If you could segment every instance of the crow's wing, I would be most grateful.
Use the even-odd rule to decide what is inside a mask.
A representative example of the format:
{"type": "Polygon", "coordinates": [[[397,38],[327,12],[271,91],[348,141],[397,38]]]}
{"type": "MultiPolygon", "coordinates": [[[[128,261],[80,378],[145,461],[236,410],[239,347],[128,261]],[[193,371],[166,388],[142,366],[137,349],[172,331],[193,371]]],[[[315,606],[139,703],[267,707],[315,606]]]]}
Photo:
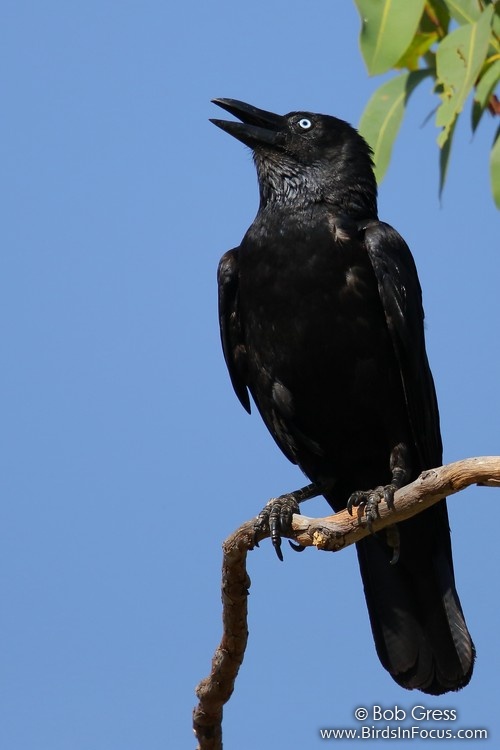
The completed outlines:
{"type": "Polygon", "coordinates": [[[371,222],[365,226],[365,243],[377,280],[380,297],[396,355],[398,360],[413,437],[421,462],[420,470],[440,465],[442,461],[442,446],[439,421],[439,415],[434,385],[425,349],[424,330],[424,317],[421,288],[412,254],[402,237],[389,225],[381,222],[371,222]]]}
{"type": "Polygon", "coordinates": [[[239,283],[238,260],[238,247],[224,254],[219,263],[217,276],[218,280],[219,320],[222,346],[224,356],[234,390],[244,408],[249,414],[251,409],[246,380],[246,350],[238,308],[238,289],[239,283]]]}

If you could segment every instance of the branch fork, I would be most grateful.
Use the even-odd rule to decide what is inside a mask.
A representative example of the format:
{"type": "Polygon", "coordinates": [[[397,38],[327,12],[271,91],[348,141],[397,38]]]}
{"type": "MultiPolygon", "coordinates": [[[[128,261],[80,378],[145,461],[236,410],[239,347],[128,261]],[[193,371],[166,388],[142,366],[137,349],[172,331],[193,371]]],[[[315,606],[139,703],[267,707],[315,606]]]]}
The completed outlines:
{"type": "MultiPolygon", "coordinates": [[[[248,638],[247,615],[247,603],[250,580],[246,568],[246,556],[256,543],[270,536],[268,531],[255,535],[255,518],[244,523],[224,541],[222,573],[223,635],[212,659],[212,672],[197,685],[196,692],[199,702],[193,712],[193,729],[199,744],[196,750],[222,750],[222,721],[223,707],[233,692],[236,678],[243,659],[248,638]]],[[[425,471],[413,482],[397,491],[394,497],[394,508],[389,508],[383,500],[378,507],[378,517],[374,520],[370,531],[364,519],[362,507],[352,517],[347,510],[322,518],[312,518],[294,514],[292,524],[294,540],[302,546],[312,546],[325,551],[338,551],[360,540],[367,535],[416,515],[437,502],[474,484],[491,487],[500,487],[500,456],[470,458],[425,471]]]]}

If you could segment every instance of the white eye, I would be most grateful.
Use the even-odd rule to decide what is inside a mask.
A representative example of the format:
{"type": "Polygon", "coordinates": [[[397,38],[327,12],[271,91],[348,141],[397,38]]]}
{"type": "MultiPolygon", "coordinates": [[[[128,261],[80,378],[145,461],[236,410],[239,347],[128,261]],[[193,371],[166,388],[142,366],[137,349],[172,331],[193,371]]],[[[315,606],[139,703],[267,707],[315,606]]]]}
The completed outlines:
{"type": "Polygon", "coordinates": [[[305,118],[301,118],[303,119],[299,120],[298,124],[302,129],[307,130],[311,128],[312,127],[312,123],[309,119],[305,118]]]}

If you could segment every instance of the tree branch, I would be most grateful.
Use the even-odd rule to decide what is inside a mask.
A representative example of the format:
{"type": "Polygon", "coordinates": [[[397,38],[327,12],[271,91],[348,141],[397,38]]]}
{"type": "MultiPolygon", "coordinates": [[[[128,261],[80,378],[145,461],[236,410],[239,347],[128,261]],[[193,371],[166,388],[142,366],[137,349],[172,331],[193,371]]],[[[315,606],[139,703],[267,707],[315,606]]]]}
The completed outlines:
{"type": "MultiPolygon", "coordinates": [[[[254,532],[255,518],[246,522],[223,542],[222,588],[223,618],[223,634],[212,660],[211,674],[198,684],[196,692],[199,702],[193,712],[193,726],[199,750],[222,750],[222,709],[234,690],[234,683],[243,659],[248,637],[247,618],[247,600],[250,581],[246,569],[246,555],[258,541],[268,537],[269,533],[261,533],[256,540],[254,532]]],[[[379,506],[379,518],[374,521],[372,528],[373,532],[416,515],[440,500],[473,485],[500,487],[500,457],[479,457],[466,459],[423,472],[415,481],[395,493],[393,510],[382,501],[379,506]]],[[[293,515],[293,537],[299,544],[329,551],[337,551],[358,541],[370,533],[360,508],[358,513],[351,517],[346,510],[324,518],[315,519],[300,515],[293,515]]]]}

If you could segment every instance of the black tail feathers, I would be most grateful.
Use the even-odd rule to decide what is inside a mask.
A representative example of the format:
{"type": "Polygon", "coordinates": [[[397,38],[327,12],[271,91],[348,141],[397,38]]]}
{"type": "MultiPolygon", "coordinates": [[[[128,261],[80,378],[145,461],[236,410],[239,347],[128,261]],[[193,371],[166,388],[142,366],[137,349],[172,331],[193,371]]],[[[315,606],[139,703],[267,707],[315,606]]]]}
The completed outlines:
{"type": "Polygon", "coordinates": [[[470,681],[475,657],[475,649],[467,628],[455,584],[445,501],[398,526],[400,534],[400,559],[395,565],[391,565],[392,550],[385,542],[384,532],[364,539],[357,546],[358,555],[368,609],[377,652],[381,662],[397,683],[408,689],[418,689],[425,693],[436,695],[461,689],[470,681]]]}

